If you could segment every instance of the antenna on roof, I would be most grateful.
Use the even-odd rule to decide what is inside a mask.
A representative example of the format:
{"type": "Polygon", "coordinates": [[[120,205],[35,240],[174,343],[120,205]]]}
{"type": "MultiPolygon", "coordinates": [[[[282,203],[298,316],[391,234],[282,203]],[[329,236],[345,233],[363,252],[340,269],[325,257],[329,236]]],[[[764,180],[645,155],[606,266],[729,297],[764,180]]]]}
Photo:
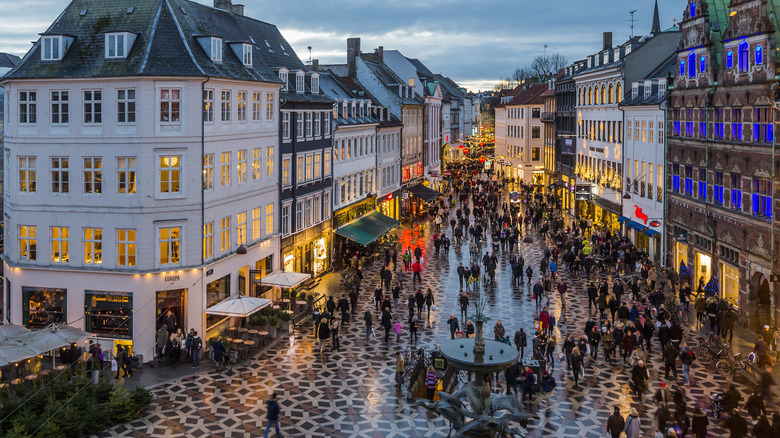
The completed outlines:
{"type": "Polygon", "coordinates": [[[637,20],[634,18],[634,14],[638,11],[636,10],[634,10],[630,11],[630,20],[631,26],[630,24],[631,32],[630,38],[633,39],[634,35],[634,23],[639,20],[637,20]]]}
{"type": "Polygon", "coordinates": [[[309,59],[308,64],[311,65],[312,63],[312,46],[308,46],[309,55],[309,59]]]}

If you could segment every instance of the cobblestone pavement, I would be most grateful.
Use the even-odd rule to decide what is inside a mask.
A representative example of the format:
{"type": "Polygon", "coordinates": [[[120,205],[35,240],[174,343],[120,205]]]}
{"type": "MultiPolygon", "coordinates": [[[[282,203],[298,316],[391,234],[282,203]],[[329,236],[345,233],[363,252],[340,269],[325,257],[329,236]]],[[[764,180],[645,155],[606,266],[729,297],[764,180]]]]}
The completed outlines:
{"type": "MultiPolygon", "coordinates": [[[[279,343],[246,367],[236,367],[232,372],[208,373],[186,377],[159,385],[154,390],[157,400],[139,420],[112,428],[99,436],[168,437],[261,437],[265,424],[265,401],[273,391],[280,396],[283,434],[294,437],[445,437],[449,429],[446,421],[407,401],[404,394],[394,389],[394,353],[408,347],[408,333],[397,344],[393,336],[388,344],[380,336],[366,340],[361,314],[370,303],[369,296],[378,277],[379,264],[365,269],[366,279],[360,298],[358,316],[342,329],[341,353],[328,350],[320,356],[311,328],[279,343]]],[[[558,383],[550,405],[535,403],[527,408],[541,417],[529,425],[529,436],[584,437],[605,437],[604,425],[614,406],[619,406],[624,417],[633,406],[640,412],[643,436],[653,436],[655,407],[646,394],[645,405],[637,402],[628,385],[629,371],[619,360],[607,365],[600,350],[598,361],[587,365],[584,382],[576,389],[559,365],[554,373],[558,383]]],[[[431,323],[421,331],[419,346],[430,346],[450,339],[446,321],[450,314],[459,315],[457,299],[459,290],[456,268],[459,262],[468,263],[468,242],[438,257],[433,254],[430,226],[421,235],[406,229],[397,231],[405,244],[419,244],[425,249],[422,290],[433,289],[437,308],[431,315],[431,323]]],[[[512,286],[508,268],[508,252],[501,253],[496,285],[483,287],[487,298],[486,312],[493,320],[500,319],[510,335],[521,327],[531,332],[534,317],[538,312],[527,285],[512,286]]],[[[690,416],[694,405],[709,408],[709,394],[728,384],[729,379],[714,372],[714,363],[701,356],[692,370],[692,385],[687,390],[690,416]]],[[[581,331],[589,313],[582,280],[568,280],[570,287],[567,312],[561,316],[557,294],[549,304],[557,318],[561,332],[581,331]]],[[[519,251],[537,273],[542,252],[539,236],[533,235],[534,243],[520,243],[519,251]]],[[[658,345],[656,340],[650,357],[652,390],[658,389],[662,371],[658,345]]],[[[399,270],[395,273],[405,286],[403,292],[410,293],[411,277],[399,270]]],[[[407,310],[401,305],[392,312],[405,326],[407,310]]],[[[724,436],[725,432],[717,426],[712,426],[710,436],[724,436]]],[[[492,336],[492,322],[486,325],[486,336],[492,336]]],[[[747,398],[745,385],[740,386],[747,398]]]]}

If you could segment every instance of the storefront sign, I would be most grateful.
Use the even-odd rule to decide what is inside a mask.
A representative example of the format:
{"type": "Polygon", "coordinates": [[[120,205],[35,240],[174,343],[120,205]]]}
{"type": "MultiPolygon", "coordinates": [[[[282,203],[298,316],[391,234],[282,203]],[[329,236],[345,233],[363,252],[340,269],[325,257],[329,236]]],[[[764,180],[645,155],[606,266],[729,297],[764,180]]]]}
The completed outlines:
{"type": "Polygon", "coordinates": [[[408,192],[404,192],[402,195],[402,199],[406,200],[409,199],[409,194],[408,192]]]}
{"type": "Polygon", "coordinates": [[[175,282],[180,280],[180,276],[178,275],[172,275],[168,276],[165,276],[164,279],[165,282],[175,282]]]}
{"type": "Polygon", "coordinates": [[[214,269],[210,269],[206,271],[206,276],[208,276],[212,275],[214,271],[212,270],[214,269]]]}

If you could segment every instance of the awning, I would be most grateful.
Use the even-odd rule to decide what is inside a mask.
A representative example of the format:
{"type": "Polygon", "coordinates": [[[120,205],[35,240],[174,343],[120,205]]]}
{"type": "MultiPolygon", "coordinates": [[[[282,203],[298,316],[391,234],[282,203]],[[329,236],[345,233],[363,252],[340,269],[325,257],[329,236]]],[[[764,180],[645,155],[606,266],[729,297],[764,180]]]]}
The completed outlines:
{"type": "Polygon", "coordinates": [[[386,233],[398,225],[399,221],[384,215],[374,210],[373,212],[335,230],[335,233],[341,236],[365,246],[373,242],[386,233]]]}
{"type": "Polygon", "coordinates": [[[204,311],[208,314],[235,317],[247,317],[270,305],[272,301],[268,299],[238,295],[233,295],[209,308],[204,311]]]}
{"type": "Polygon", "coordinates": [[[283,288],[293,288],[303,283],[311,277],[311,274],[283,271],[273,273],[261,278],[261,285],[268,286],[275,286],[283,288]]]}
{"type": "Polygon", "coordinates": [[[648,227],[644,225],[634,221],[628,221],[624,224],[626,224],[626,226],[635,230],[641,232],[647,228],[648,227]]]}
{"type": "Polygon", "coordinates": [[[649,237],[653,237],[653,236],[661,234],[661,233],[655,230],[649,228],[642,231],[649,237]]]}
{"type": "Polygon", "coordinates": [[[630,220],[631,219],[625,216],[621,216],[616,220],[620,223],[622,223],[630,220]]]}
{"type": "Polygon", "coordinates": [[[29,332],[18,337],[17,340],[26,346],[36,351],[44,352],[70,345],[70,344],[80,342],[94,336],[85,331],[62,324],[52,324],[42,329],[29,332]]]}
{"type": "Polygon", "coordinates": [[[419,184],[408,188],[407,191],[413,195],[427,202],[433,201],[442,194],[421,184],[419,184]]]}

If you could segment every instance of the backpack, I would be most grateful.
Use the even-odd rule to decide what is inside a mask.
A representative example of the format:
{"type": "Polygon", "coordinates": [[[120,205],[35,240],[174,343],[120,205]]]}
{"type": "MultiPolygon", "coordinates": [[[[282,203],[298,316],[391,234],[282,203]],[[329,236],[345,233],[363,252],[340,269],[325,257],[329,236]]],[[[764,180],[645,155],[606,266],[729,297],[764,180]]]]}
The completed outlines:
{"type": "Polygon", "coordinates": [[[200,350],[202,346],[202,341],[200,337],[196,337],[192,339],[191,343],[192,347],[191,348],[197,351],[198,350],[200,350]]]}

